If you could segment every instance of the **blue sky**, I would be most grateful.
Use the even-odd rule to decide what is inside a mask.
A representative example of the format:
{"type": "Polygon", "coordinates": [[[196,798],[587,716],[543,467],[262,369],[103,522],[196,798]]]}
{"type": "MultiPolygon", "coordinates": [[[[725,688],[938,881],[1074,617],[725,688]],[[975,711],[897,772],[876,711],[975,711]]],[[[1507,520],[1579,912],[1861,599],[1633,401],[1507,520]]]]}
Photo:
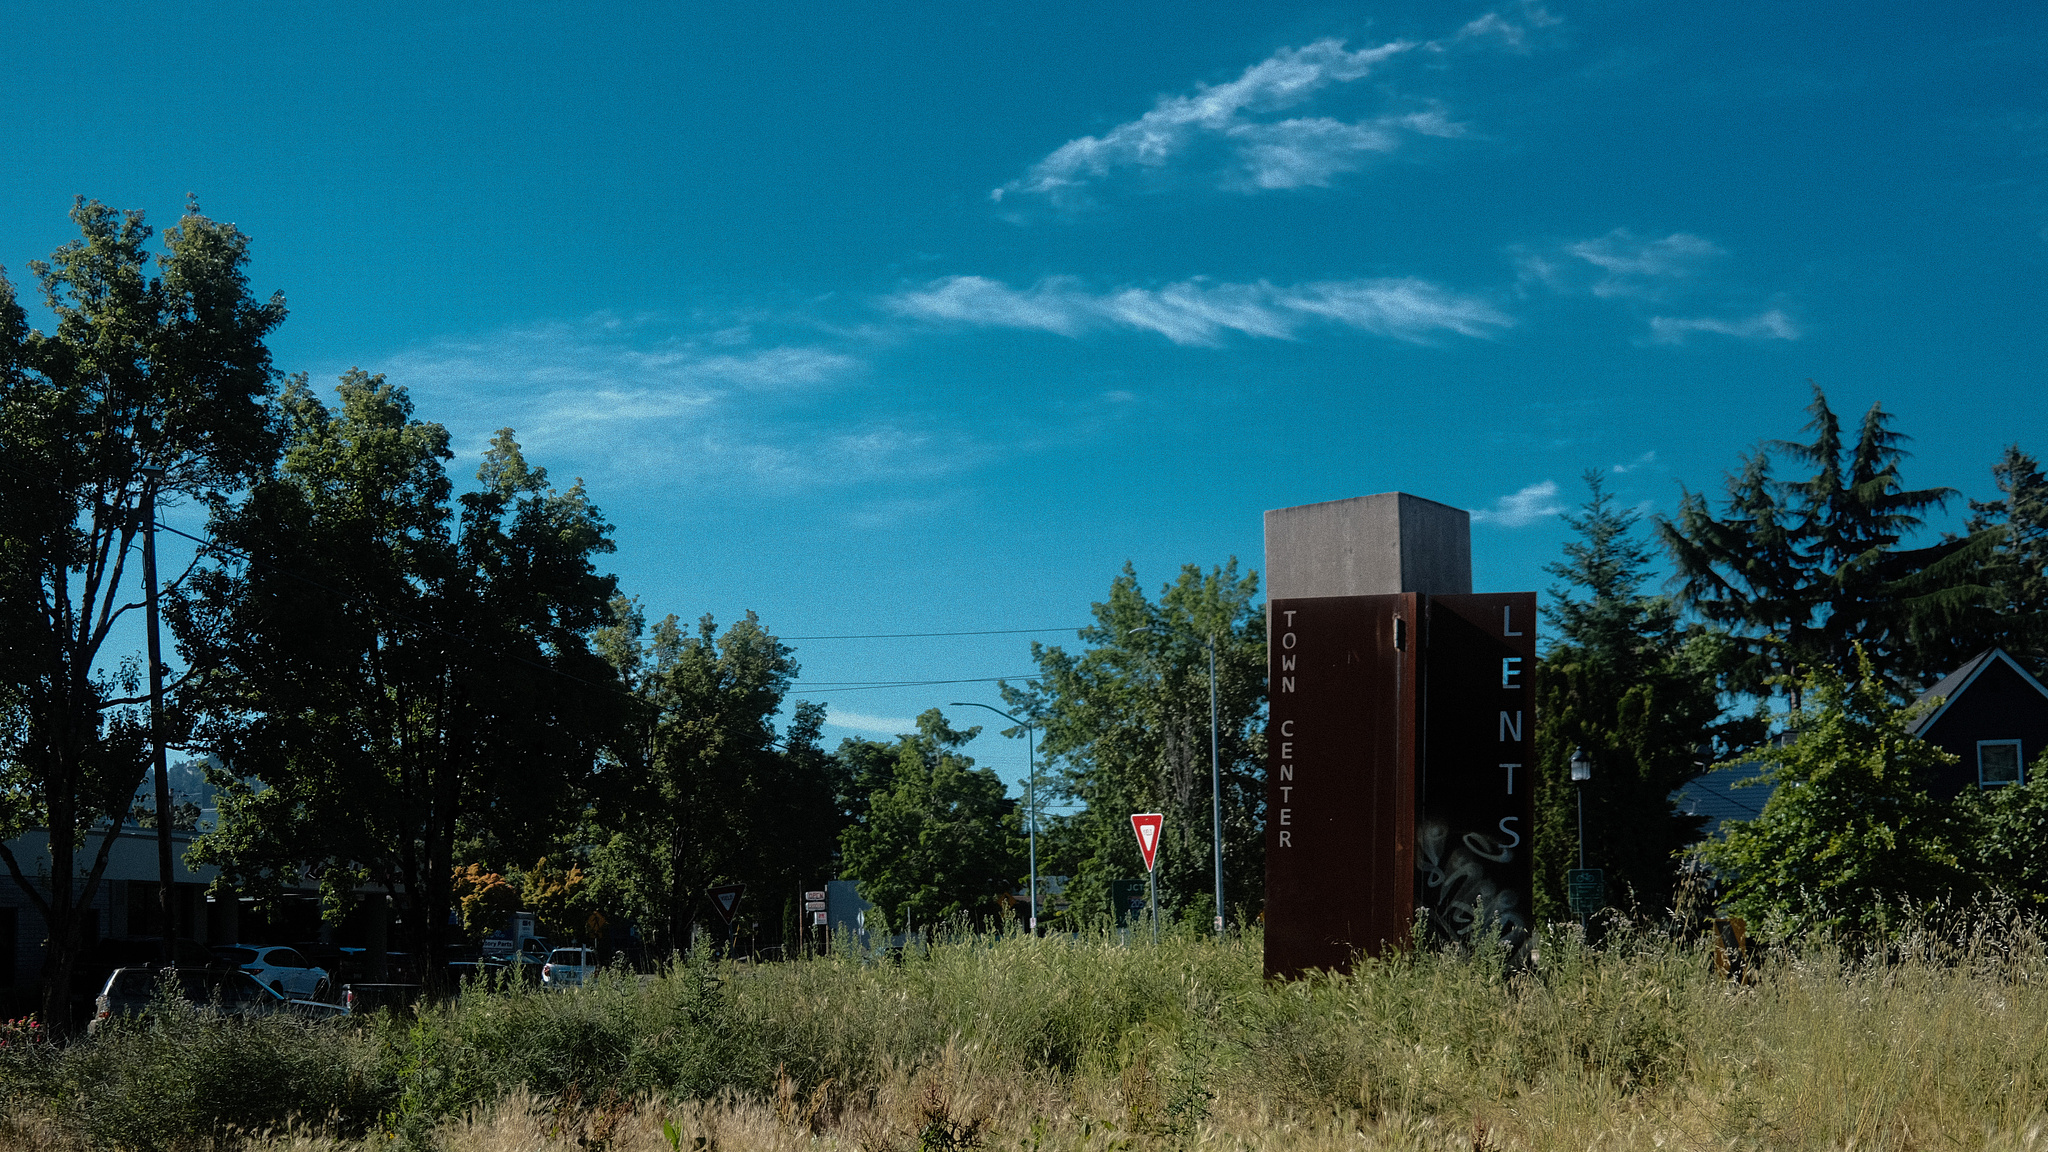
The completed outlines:
{"type": "MultiPolygon", "coordinates": [[[[15,278],[66,238],[74,193],[172,221],[188,193],[255,237],[254,287],[286,292],[293,314],[273,342],[278,366],[329,381],[352,364],[387,373],[456,434],[464,480],[491,431],[506,424],[559,480],[581,475],[617,527],[616,571],[652,613],[760,615],[785,636],[1074,627],[1127,559],[1154,588],[1184,563],[1260,562],[1262,510],[1397,488],[1472,509],[1480,589],[1544,588],[1583,469],[1606,469],[1621,497],[1654,513],[1718,479],[1758,439],[1797,434],[1810,377],[1849,415],[1881,400],[1914,439],[1907,480],[1984,498],[2003,443],[2047,454],[2048,120],[2048,16],[2035,6],[1816,4],[1733,9],[1646,3],[895,6],[476,5],[422,18],[414,5],[54,6],[0,3],[0,257],[15,278]]],[[[926,706],[994,696],[993,685],[823,692],[824,685],[1028,674],[1027,636],[797,641],[806,685],[833,708],[835,736],[892,732],[926,706]]],[[[1022,747],[984,736],[982,761],[1017,776],[1022,747]]]]}

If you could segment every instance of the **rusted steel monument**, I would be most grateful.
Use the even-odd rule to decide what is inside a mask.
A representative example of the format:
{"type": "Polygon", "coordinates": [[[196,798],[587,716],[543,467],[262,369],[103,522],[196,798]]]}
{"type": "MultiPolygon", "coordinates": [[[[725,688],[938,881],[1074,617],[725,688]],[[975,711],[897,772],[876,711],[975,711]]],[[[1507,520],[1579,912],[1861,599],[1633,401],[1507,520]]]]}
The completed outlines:
{"type": "Polygon", "coordinates": [[[1312,969],[1346,970],[1356,955],[1407,946],[1416,923],[1440,938],[1470,939],[1491,921],[1513,950],[1527,945],[1532,885],[1530,842],[1533,821],[1535,593],[1474,594],[1471,589],[1469,514],[1401,492],[1268,511],[1265,522],[1269,639],[1269,694],[1265,966],[1268,976],[1295,976],[1312,969]]]}

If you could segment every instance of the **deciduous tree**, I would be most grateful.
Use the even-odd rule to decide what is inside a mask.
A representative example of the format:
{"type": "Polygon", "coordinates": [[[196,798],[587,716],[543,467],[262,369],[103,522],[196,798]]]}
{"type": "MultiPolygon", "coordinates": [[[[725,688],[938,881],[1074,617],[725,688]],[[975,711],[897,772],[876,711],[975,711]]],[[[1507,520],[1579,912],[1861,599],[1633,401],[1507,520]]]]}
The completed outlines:
{"type": "Polygon", "coordinates": [[[1043,755],[1058,777],[1058,793],[1082,806],[1051,837],[1053,865],[1074,871],[1066,895],[1083,917],[1108,911],[1110,882],[1144,873],[1128,817],[1135,812],[1159,811],[1165,816],[1158,866],[1162,907],[1208,919],[1214,913],[1211,796],[1209,642],[1215,642],[1222,799],[1226,914],[1256,914],[1263,906],[1266,635],[1256,573],[1239,574],[1235,559],[1206,573],[1186,565],[1155,603],[1147,599],[1130,565],[1112,582],[1109,598],[1092,606],[1096,623],[1079,634],[1089,648],[1078,654],[1033,643],[1033,656],[1041,675],[1025,687],[1004,686],[1005,701],[1040,720],[1043,755]]]}
{"type": "MultiPolygon", "coordinates": [[[[10,284],[0,275],[0,661],[0,861],[48,926],[41,996],[44,1019],[63,1026],[71,967],[118,828],[150,763],[141,656],[121,651],[141,595],[128,563],[142,529],[147,470],[162,470],[155,491],[159,506],[185,499],[218,504],[271,466],[278,446],[269,409],[275,376],[264,340],[286,316],[283,298],[255,299],[246,280],[249,240],[232,225],[216,223],[191,206],[152,258],[144,215],[81,200],[71,214],[82,236],[31,267],[57,327],[49,334],[32,330],[10,284]],[[49,832],[49,875],[37,878],[3,844],[33,827],[49,832]]],[[[172,683],[167,738],[177,740],[188,714],[179,682],[172,683]]]]}
{"type": "Polygon", "coordinates": [[[607,834],[592,859],[599,899],[638,919],[656,949],[687,950],[709,886],[736,880],[747,885],[746,921],[773,925],[771,935],[780,938],[783,896],[828,874],[844,812],[836,764],[816,746],[823,706],[800,703],[780,738],[773,725],[798,670],[792,654],[751,613],[719,635],[709,615],[687,634],[671,614],[649,630],[636,603],[619,599],[601,645],[638,700],[610,748],[598,785],[598,816],[607,834]]]}
{"type": "Polygon", "coordinates": [[[902,735],[892,744],[854,739],[844,741],[837,755],[853,774],[859,803],[855,820],[840,836],[844,871],[857,879],[860,894],[879,908],[892,928],[919,927],[962,915],[972,922],[995,916],[1022,881],[1026,867],[1019,808],[993,770],[978,767],[958,750],[980,732],[979,726],[955,731],[936,708],[919,715],[917,732],[902,735]]]}
{"type": "Polygon", "coordinates": [[[607,620],[614,580],[595,571],[594,557],[611,549],[607,526],[579,485],[557,491],[525,460],[509,429],[496,435],[477,473],[479,488],[451,501],[446,430],[414,419],[406,392],[379,377],[352,370],[340,381],[338,409],[330,409],[299,381],[283,397],[288,449],[280,472],[253,487],[246,502],[217,512],[213,526],[221,569],[202,573],[171,618],[201,669],[209,740],[221,754],[219,827],[196,844],[193,859],[220,865],[224,880],[260,897],[307,869],[321,876],[331,914],[365,881],[405,894],[430,973],[439,973],[446,952],[455,844],[482,837],[532,860],[580,810],[581,789],[625,699],[608,665],[588,647],[592,632],[607,620]]]}
{"type": "Polygon", "coordinates": [[[1965,836],[1954,809],[1931,798],[1923,783],[1955,758],[1906,731],[1913,712],[1893,702],[1891,690],[1859,647],[1852,648],[1853,681],[1826,665],[1816,665],[1804,675],[1801,704],[1785,721],[1790,740],[1758,748],[1717,768],[1752,763],[1766,769],[1756,780],[1773,791],[1757,819],[1726,824],[1726,836],[1706,849],[1706,858],[1729,877],[1723,895],[1750,923],[1788,934],[1812,929],[1855,934],[1878,929],[1902,901],[1925,901],[1970,889],[1960,849],[1965,836]]]}

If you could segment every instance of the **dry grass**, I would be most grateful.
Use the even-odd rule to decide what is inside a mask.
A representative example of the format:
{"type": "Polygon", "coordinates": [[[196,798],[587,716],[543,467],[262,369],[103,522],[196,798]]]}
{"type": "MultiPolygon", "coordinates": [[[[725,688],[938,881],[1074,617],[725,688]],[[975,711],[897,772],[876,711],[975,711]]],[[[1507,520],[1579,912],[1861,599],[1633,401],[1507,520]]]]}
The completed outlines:
{"type": "MultiPolygon", "coordinates": [[[[1506,972],[1494,956],[1426,955],[1363,965],[1354,976],[1269,985],[1259,977],[1256,936],[1219,945],[1191,935],[1128,950],[1111,942],[969,937],[880,964],[847,955],[755,969],[688,964],[658,979],[611,979],[575,995],[477,994],[413,1020],[308,1035],[366,1072],[355,1089],[373,1110],[302,1109],[326,1120],[251,1132],[227,1115],[182,1131],[94,1127],[92,1093],[181,1091],[161,1078],[124,1090],[121,1070],[148,1057],[144,1042],[121,1061],[65,1054],[82,1072],[11,1092],[0,1147],[49,1152],[104,1146],[353,1152],[411,1144],[467,1152],[700,1152],[797,1149],[921,1152],[990,1149],[1570,1149],[1679,1148],[2048,1149],[2048,956],[2032,926],[2006,919],[1967,933],[1921,933],[1879,957],[1854,960],[1824,946],[1782,952],[1748,985],[1715,977],[1703,952],[1668,940],[1620,934],[1601,950],[1553,936],[1535,972],[1506,972]]],[[[165,1101],[166,1115],[205,1103],[165,1101]]]]}

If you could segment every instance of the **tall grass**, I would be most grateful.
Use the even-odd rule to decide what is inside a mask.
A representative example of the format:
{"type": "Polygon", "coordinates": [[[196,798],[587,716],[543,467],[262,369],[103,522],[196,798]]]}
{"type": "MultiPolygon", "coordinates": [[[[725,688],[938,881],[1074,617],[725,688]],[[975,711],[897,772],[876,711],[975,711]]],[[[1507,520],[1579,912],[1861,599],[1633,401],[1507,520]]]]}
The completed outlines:
{"type": "Polygon", "coordinates": [[[1815,944],[1770,955],[1751,984],[1718,977],[1700,946],[1618,928],[1593,948],[1568,931],[1546,935],[1534,966],[1512,971],[1497,953],[1424,953],[1364,962],[1349,976],[1266,983],[1255,931],[1219,944],[1188,930],[1127,948],[1106,935],[1076,940],[964,935],[877,961],[844,949],[802,962],[748,967],[693,957],[654,977],[612,972],[578,993],[478,989],[414,1014],[314,1026],[172,1013],[54,1053],[0,1052],[0,1146],[53,1151],[87,1147],[341,1149],[401,1146],[488,1150],[571,1149],[857,1148],[862,1150],[1458,1147],[2048,1148],[2048,951],[2031,923],[1982,915],[1953,930],[1928,921],[1865,956],[1815,944]]]}

